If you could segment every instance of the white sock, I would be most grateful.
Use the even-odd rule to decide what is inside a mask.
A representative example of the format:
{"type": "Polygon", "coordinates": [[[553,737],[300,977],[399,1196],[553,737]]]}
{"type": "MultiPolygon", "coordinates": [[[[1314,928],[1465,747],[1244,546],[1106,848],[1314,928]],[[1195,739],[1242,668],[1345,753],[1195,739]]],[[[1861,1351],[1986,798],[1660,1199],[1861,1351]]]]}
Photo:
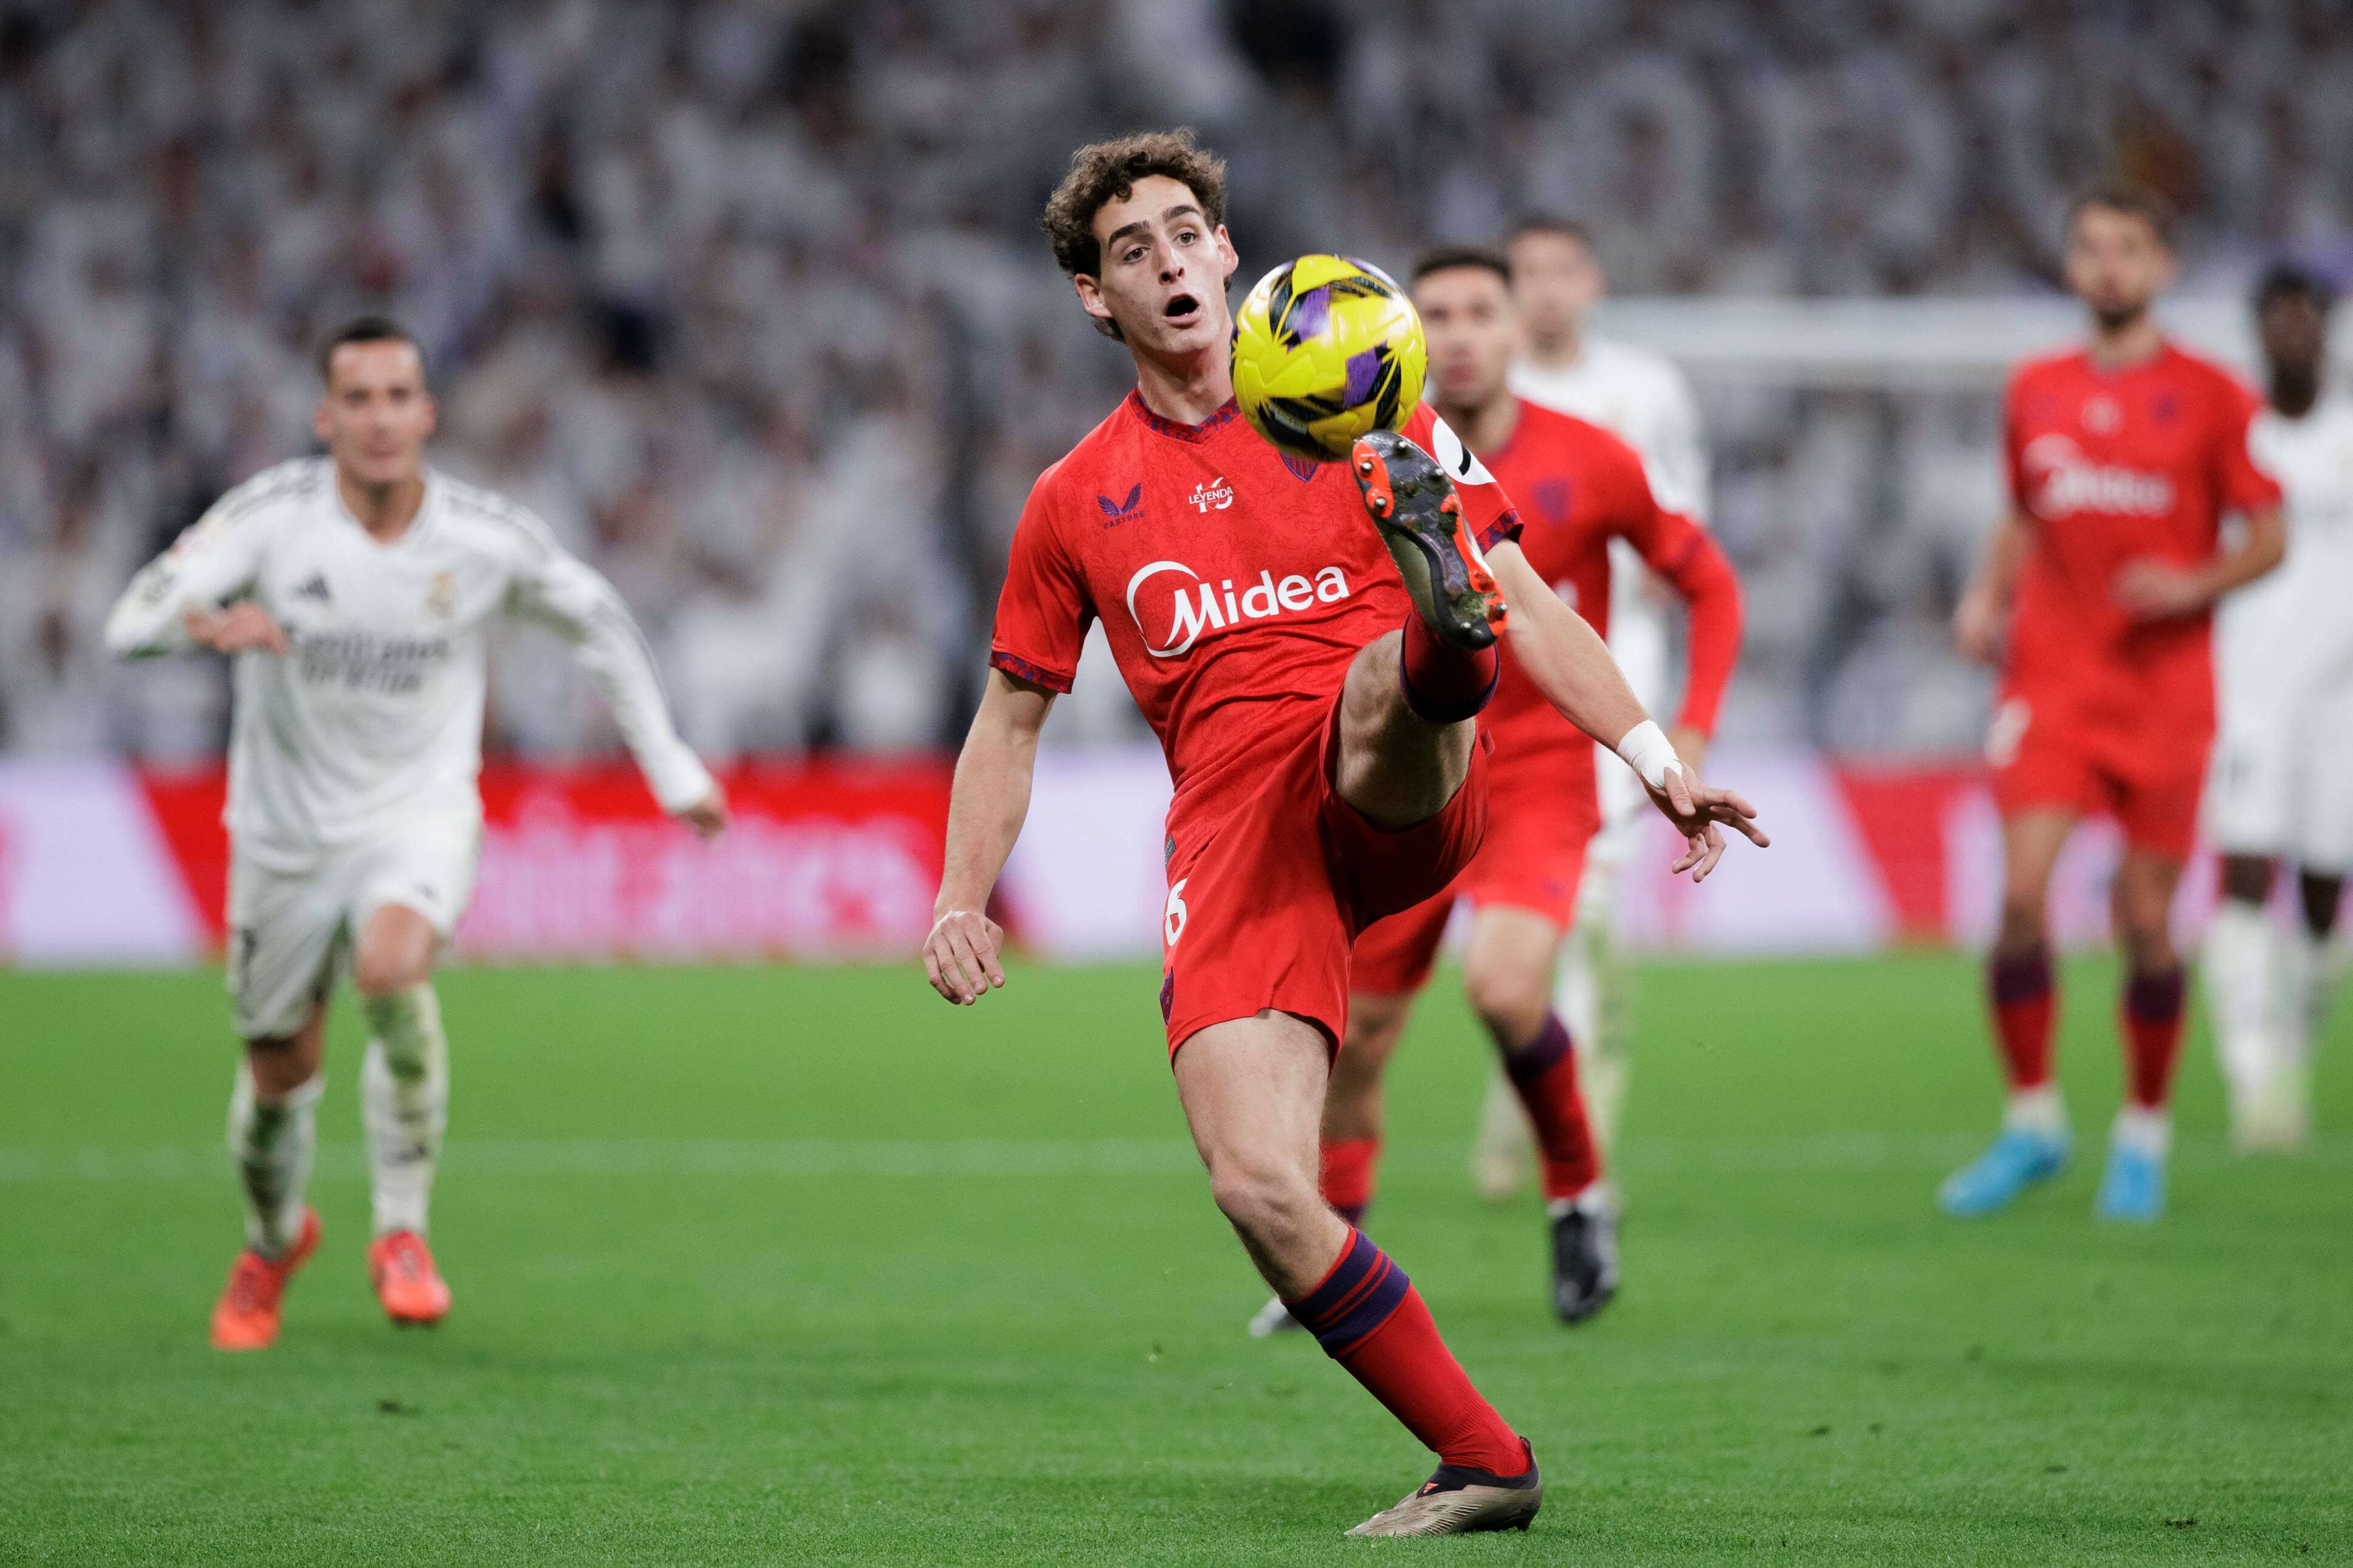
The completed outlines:
{"type": "Polygon", "coordinates": [[[2032,1089],[2012,1092],[2007,1100],[2003,1121],[2004,1129],[2029,1131],[2046,1138],[2065,1139],[2068,1130],[2063,1102],[2055,1079],[2032,1089]]]}
{"type": "Polygon", "coordinates": [[[361,1068],[362,1108],[370,1156],[374,1230],[379,1237],[397,1230],[426,1231],[430,1189],[447,1121],[448,1085],[448,1049],[436,994],[428,983],[401,992],[362,999],[372,1034],[361,1068]]]}
{"type": "Polygon", "coordinates": [[[259,1100],[248,1064],[238,1064],[227,1124],[227,1147],[239,1172],[245,1203],[247,1245],[267,1258],[282,1256],[299,1237],[316,1145],[316,1109],[325,1089],[322,1072],[275,1100],[259,1100]]]}
{"type": "Polygon", "coordinates": [[[2264,906],[2235,899],[2225,899],[2217,910],[2206,942],[2204,973],[2214,1026],[2218,1061],[2234,1101],[2256,1093],[2280,1065],[2284,1052],[2282,968],[2285,947],[2264,906]]]}
{"type": "Polygon", "coordinates": [[[2168,1156],[2171,1141],[2170,1113],[2166,1110],[2127,1104],[2120,1110],[2112,1131],[2112,1145],[2131,1149],[2161,1162],[2168,1156]]]}
{"type": "Polygon", "coordinates": [[[2334,956],[2327,940],[2316,936],[2299,918],[2279,950],[2279,970],[2284,1017],[2283,1057],[2293,1065],[2307,1065],[2313,1058],[2325,1026],[2335,968],[2334,956]]]}

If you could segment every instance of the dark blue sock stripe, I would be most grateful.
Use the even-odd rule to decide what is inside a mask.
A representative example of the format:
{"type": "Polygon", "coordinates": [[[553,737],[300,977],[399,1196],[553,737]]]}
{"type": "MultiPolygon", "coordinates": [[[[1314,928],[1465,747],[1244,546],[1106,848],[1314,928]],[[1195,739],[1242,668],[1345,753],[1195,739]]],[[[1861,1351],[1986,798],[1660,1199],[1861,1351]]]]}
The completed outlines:
{"type": "Polygon", "coordinates": [[[1485,709],[1494,695],[1500,681],[1500,658],[1483,689],[1473,696],[1449,704],[1422,698],[1407,674],[1405,660],[1401,657],[1398,668],[1399,689],[1409,710],[1427,722],[1439,725],[1451,724],[1475,717],[1485,709]]]}
{"type": "Polygon", "coordinates": [[[1409,1277],[1360,1232],[1354,1234],[1350,1248],[1323,1284],[1303,1300],[1289,1304],[1293,1316],[1314,1333],[1326,1352],[1336,1357],[1349,1352],[1388,1320],[1410,1288],[1409,1277]]]}
{"type": "Polygon", "coordinates": [[[1547,1013],[1544,1026],[1535,1039],[1518,1050],[1505,1053],[1504,1060],[1507,1075],[1514,1084],[1524,1086],[1540,1078],[1567,1055],[1572,1047],[1570,1035],[1556,1014],[1547,1013]]]}

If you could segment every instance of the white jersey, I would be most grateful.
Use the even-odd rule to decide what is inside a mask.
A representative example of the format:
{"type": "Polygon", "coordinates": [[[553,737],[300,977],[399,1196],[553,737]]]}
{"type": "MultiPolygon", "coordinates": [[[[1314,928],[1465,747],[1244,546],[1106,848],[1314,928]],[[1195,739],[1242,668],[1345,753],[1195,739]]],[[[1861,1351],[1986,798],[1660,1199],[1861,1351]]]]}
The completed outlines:
{"type": "Polygon", "coordinates": [[[2282,486],[2288,544],[2282,566],[2221,600],[2216,614],[2217,657],[2224,706],[2275,705],[2275,710],[2291,715],[2316,685],[2353,679],[2353,396],[2339,393],[2326,396],[2302,418],[2290,419],[2267,407],[2251,424],[2248,439],[2252,456],[2282,486]]]}
{"type": "MultiPolygon", "coordinates": [[[[1704,522],[1708,505],[1708,463],[1694,395],[1682,370],[1662,354],[1612,340],[1586,336],[1576,362],[1563,368],[1542,368],[1521,360],[1510,371],[1510,389],[1533,402],[1599,426],[1626,441],[1642,459],[1653,494],[1662,506],[1704,522]]],[[[1609,645],[1637,698],[1654,710],[1665,701],[1671,669],[1666,615],[1648,569],[1626,541],[1612,540],[1609,645]]],[[[1599,776],[1605,823],[1620,826],[1635,819],[1645,800],[1630,770],[1609,766],[1605,757],[1599,776]]],[[[1605,874],[1592,879],[1598,890],[1607,880],[1606,871],[1628,852],[1625,831],[1598,840],[1592,860],[1605,874]]]]}
{"type": "Polygon", "coordinates": [[[247,652],[235,657],[227,822],[241,858],[295,871],[332,852],[480,807],[477,786],[486,689],[485,624],[502,612],[539,622],[575,645],[580,664],[597,683],[661,806],[674,812],[702,799],[713,786],[707,770],[676,735],[643,637],[609,583],[559,547],[543,521],[493,493],[427,470],[422,506],[404,535],[380,544],[343,506],[327,458],[281,463],[233,489],[134,578],[108,619],[107,642],[118,655],[141,658],[187,647],[184,615],[249,595],[286,630],[290,653],[247,652]]]}
{"type": "Polygon", "coordinates": [[[2217,608],[2215,643],[2220,722],[2207,798],[2208,826],[2224,851],[2294,857],[2306,866],[2341,870],[2353,864],[2353,615],[2346,607],[2353,594],[2353,395],[2327,395],[2301,419],[2289,419],[2267,408],[2250,425],[2249,446],[2254,459],[2282,486],[2289,546],[2281,567],[2225,597],[2217,608]]]}

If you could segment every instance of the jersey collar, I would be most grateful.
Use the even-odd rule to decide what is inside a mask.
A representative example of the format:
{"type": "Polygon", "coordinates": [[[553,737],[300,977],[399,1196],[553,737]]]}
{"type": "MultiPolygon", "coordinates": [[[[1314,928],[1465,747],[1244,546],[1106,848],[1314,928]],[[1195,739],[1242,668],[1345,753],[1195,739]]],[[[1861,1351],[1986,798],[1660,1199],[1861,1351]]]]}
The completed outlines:
{"type": "Polygon", "coordinates": [[[1187,425],[1170,420],[1153,412],[1145,403],[1138,390],[1131,389],[1124,405],[1130,413],[1155,433],[1178,440],[1194,443],[1205,441],[1219,429],[1232,421],[1239,414],[1238,403],[1232,396],[1198,425],[1187,425]]]}

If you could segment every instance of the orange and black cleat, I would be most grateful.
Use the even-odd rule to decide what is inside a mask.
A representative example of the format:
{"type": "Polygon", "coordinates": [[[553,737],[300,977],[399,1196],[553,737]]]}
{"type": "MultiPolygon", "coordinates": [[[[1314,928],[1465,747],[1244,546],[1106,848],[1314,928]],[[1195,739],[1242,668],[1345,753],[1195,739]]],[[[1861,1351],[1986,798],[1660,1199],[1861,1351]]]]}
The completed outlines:
{"type": "Polygon", "coordinates": [[[1507,617],[1502,595],[1467,525],[1459,496],[1443,468],[1412,441],[1391,431],[1377,430],[1356,441],[1350,462],[1364,502],[1398,570],[1419,613],[1436,637],[1452,647],[1474,652],[1493,646],[1507,617]]]}
{"type": "Polygon", "coordinates": [[[240,1252],[232,1268],[227,1285],[216,1306],[211,1321],[211,1345],[225,1352],[267,1349],[275,1342],[280,1328],[284,1290],[291,1277],[316,1250],[322,1232],[316,1212],[306,1207],[294,1246],[276,1258],[266,1258],[249,1247],[240,1252]]]}
{"type": "Polygon", "coordinates": [[[449,1310],[452,1296],[422,1237],[413,1231],[400,1230],[379,1237],[370,1246],[367,1261],[370,1279],[386,1314],[396,1326],[428,1326],[438,1323],[449,1310]]]}

